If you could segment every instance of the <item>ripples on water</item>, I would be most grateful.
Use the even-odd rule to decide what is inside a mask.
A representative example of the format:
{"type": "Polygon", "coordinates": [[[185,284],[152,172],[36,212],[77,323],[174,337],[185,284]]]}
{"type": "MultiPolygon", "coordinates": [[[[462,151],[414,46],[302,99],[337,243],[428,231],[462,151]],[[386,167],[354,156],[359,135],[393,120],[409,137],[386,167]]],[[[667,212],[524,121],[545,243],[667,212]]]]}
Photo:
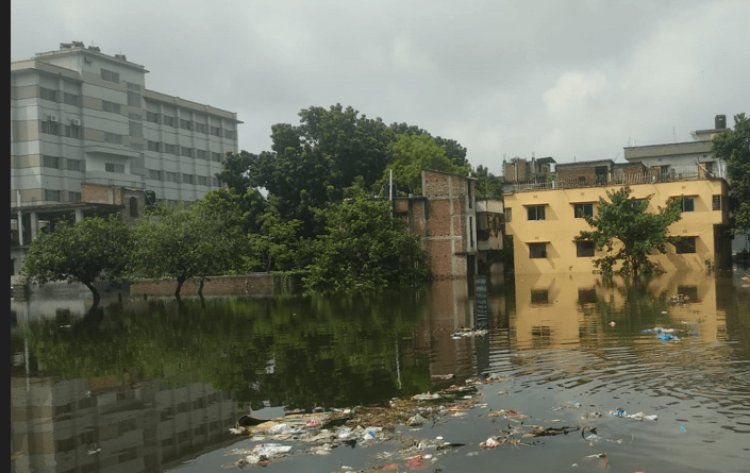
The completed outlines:
{"type": "MultiPolygon", "coordinates": [[[[445,471],[532,471],[703,472],[750,471],[750,308],[748,295],[693,274],[661,280],[644,291],[624,291],[602,285],[592,277],[518,279],[513,289],[488,294],[490,332],[485,336],[452,340],[450,332],[474,324],[475,293],[455,282],[438,284],[424,295],[365,302],[213,301],[207,310],[173,314],[168,303],[110,313],[110,318],[90,332],[69,320],[35,332],[33,343],[14,337],[14,399],[24,403],[41,397],[30,392],[40,383],[43,394],[70,385],[93,386],[112,374],[140,372],[139,385],[154,382],[155,392],[177,396],[184,376],[227,406],[233,394],[236,407],[263,399],[276,399],[268,405],[278,410],[280,399],[343,407],[352,402],[386,402],[391,397],[430,389],[430,376],[455,374],[455,383],[480,374],[497,374],[503,381],[484,387],[483,400],[491,410],[516,409],[530,416],[529,422],[597,426],[600,435],[622,443],[588,444],[579,434],[546,439],[542,446],[470,453],[499,427],[480,410],[422,433],[426,436],[442,435],[468,444],[459,454],[443,457],[437,467],[445,471]],[[656,423],[632,421],[608,416],[616,408],[660,416],[656,423]],[[642,330],[658,326],[674,328],[682,340],[665,342],[642,330]],[[58,363],[63,375],[51,369],[67,352],[83,357],[80,363],[58,363]],[[683,290],[695,299],[690,304],[670,305],[670,298],[683,290]],[[177,389],[161,388],[159,375],[176,374],[177,389]],[[602,450],[608,453],[607,463],[580,460],[602,450]],[[29,366],[28,360],[44,359],[50,366],[29,366]]],[[[215,451],[176,468],[189,473],[215,469],[226,461],[226,448],[173,428],[180,414],[171,413],[175,406],[134,408],[129,389],[112,384],[111,391],[131,404],[119,406],[123,420],[133,408],[143,418],[156,418],[154,426],[162,447],[149,436],[142,437],[164,458],[188,460],[201,448],[215,451]],[[172,435],[190,442],[188,450],[164,450],[172,435]]],[[[365,448],[321,463],[316,468],[295,458],[272,464],[275,471],[338,471],[344,459],[374,464],[365,448]]],[[[69,408],[64,416],[14,420],[14,446],[33,444],[25,425],[61,425],[72,417],[69,408]]],[[[28,466],[14,471],[58,471],[21,450],[16,464],[28,466]]],[[[227,411],[210,427],[220,433],[237,413],[227,411]]],[[[192,406],[176,406],[209,418],[206,401],[192,406]]],[[[74,441],[57,441],[58,455],[73,455],[63,445],[79,445],[74,441]]],[[[91,471],[110,471],[104,466],[92,467],[88,456],[76,460],[91,471]]],[[[25,314],[26,319],[42,318],[32,311],[25,314]]],[[[116,403],[103,390],[100,399],[116,403]]],[[[77,423],[92,428],[83,417],[77,423]]]]}

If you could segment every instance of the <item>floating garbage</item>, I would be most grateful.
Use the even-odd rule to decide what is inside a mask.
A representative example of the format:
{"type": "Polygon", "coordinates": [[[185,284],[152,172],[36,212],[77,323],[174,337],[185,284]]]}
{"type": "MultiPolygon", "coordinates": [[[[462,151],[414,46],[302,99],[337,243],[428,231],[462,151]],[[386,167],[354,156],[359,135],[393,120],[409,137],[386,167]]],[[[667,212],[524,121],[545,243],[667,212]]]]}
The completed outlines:
{"type": "Polygon", "coordinates": [[[678,336],[672,335],[668,333],[662,333],[657,336],[657,340],[658,339],[662,341],[679,341],[680,339],[678,336]]]}
{"type": "Polygon", "coordinates": [[[654,328],[645,329],[641,331],[641,333],[646,334],[663,334],[661,333],[671,334],[675,332],[675,329],[671,328],[654,327],[654,328]]]}
{"type": "MultiPolygon", "coordinates": [[[[264,443],[256,445],[253,449],[248,452],[247,450],[239,451],[240,454],[247,454],[235,462],[235,466],[242,467],[249,465],[266,466],[270,463],[272,459],[282,457],[291,451],[292,446],[275,443],[264,443]]],[[[235,454],[239,452],[236,450],[235,454]]]]}
{"type": "Polygon", "coordinates": [[[507,419],[524,419],[529,417],[518,411],[511,409],[502,409],[498,411],[492,411],[487,415],[490,417],[503,417],[507,419]]]}
{"type": "Polygon", "coordinates": [[[434,393],[421,393],[423,394],[418,394],[411,397],[412,400],[418,401],[435,400],[440,399],[440,394],[434,393]]]}
{"type": "Polygon", "coordinates": [[[654,421],[658,421],[658,416],[655,414],[647,415],[643,412],[639,412],[632,414],[630,414],[623,409],[621,407],[610,412],[610,415],[617,417],[624,418],[641,421],[645,420],[654,421]]]}
{"type": "Polygon", "coordinates": [[[462,328],[462,329],[455,331],[451,334],[451,339],[458,339],[468,337],[474,337],[487,335],[488,330],[484,329],[478,329],[462,328]]]}

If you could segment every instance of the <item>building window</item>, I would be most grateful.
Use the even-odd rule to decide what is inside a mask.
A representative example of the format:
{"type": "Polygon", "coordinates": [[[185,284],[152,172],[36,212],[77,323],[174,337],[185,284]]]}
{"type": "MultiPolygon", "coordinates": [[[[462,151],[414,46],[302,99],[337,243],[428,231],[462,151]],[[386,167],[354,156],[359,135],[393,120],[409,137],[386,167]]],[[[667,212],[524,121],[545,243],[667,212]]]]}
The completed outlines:
{"type": "Polygon", "coordinates": [[[148,172],[149,174],[149,178],[155,180],[162,180],[162,171],[158,170],[149,169],[148,172]]]}
{"type": "Polygon", "coordinates": [[[161,148],[161,143],[156,141],[147,140],[147,150],[152,151],[159,152],[161,148]]]}
{"type": "Polygon", "coordinates": [[[180,128],[190,130],[192,130],[193,126],[192,127],[192,122],[189,120],[184,119],[180,119],[180,128]]]}
{"type": "Polygon", "coordinates": [[[196,123],[195,125],[195,129],[196,131],[201,133],[208,134],[208,125],[203,123],[196,123]]]}
{"type": "Polygon", "coordinates": [[[68,202],[73,203],[79,203],[81,200],[81,192],[68,191],[68,202]]]}
{"type": "Polygon", "coordinates": [[[593,217],[593,203],[575,203],[574,206],[574,217],[577,218],[593,217]]]}
{"type": "Polygon", "coordinates": [[[65,136],[69,138],[80,139],[82,138],[82,129],[80,125],[75,124],[71,123],[70,125],[65,125],[65,136]]]}
{"type": "Polygon", "coordinates": [[[141,105],[141,95],[138,93],[129,91],[127,94],[127,102],[128,106],[136,107],[140,107],[141,105]]]}
{"type": "Polygon", "coordinates": [[[180,182],[179,178],[179,174],[175,172],[171,172],[167,171],[166,170],[165,175],[167,181],[172,182],[178,183],[180,182]]]}
{"type": "Polygon", "coordinates": [[[104,100],[102,102],[102,110],[106,112],[114,113],[119,114],[121,113],[121,104],[116,103],[104,100]]]}
{"type": "Polygon", "coordinates": [[[45,195],[45,200],[48,201],[55,201],[59,202],[61,199],[61,191],[59,190],[55,190],[45,189],[44,193],[45,195]]]}
{"type": "Polygon", "coordinates": [[[222,128],[220,127],[210,127],[211,131],[211,133],[209,134],[220,137],[222,136],[222,128]]]}
{"type": "Polygon", "coordinates": [[[208,185],[208,178],[205,176],[197,176],[197,183],[204,186],[208,185]]]}
{"type": "Polygon", "coordinates": [[[194,153],[193,152],[193,148],[182,146],[180,148],[181,154],[182,156],[189,157],[193,157],[194,153]]]}
{"type": "Polygon", "coordinates": [[[105,163],[105,171],[107,172],[118,173],[125,173],[125,166],[124,164],[114,163],[105,163]]]}
{"type": "Polygon", "coordinates": [[[674,244],[677,254],[687,254],[696,253],[696,237],[680,237],[674,244]]]}
{"type": "Polygon", "coordinates": [[[176,117],[172,116],[164,115],[163,118],[163,122],[164,124],[172,127],[176,127],[176,117]]]}
{"type": "Polygon", "coordinates": [[[205,150],[197,149],[196,152],[196,157],[200,159],[207,160],[209,159],[209,152],[205,150]]]}
{"type": "Polygon", "coordinates": [[[691,196],[684,197],[684,195],[681,199],[681,206],[682,212],[693,212],[695,209],[695,197],[691,196]]]}
{"type": "Polygon", "coordinates": [[[545,242],[543,243],[529,243],[529,257],[533,259],[534,258],[547,258],[547,243],[545,242]]]}
{"type": "Polygon", "coordinates": [[[713,195],[712,198],[712,210],[716,211],[722,209],[722,200],[723,200],[721,195],[713,195]]]}
{"type": "Polygon", "coordinates": [[[595,253],[595,245],[593,241],[576,241],[576,247],[577,257],[593,257],[595,253]]]}
{"type": "Polygon", "coordinates": [[[698,290],[697,286],[681,286],[683,285],[677,287],[677,296],[678,300],[682,303],[695,303],[700,302],[698,294],[698,290]]]}
{"type": "Polygon", "coordinates": [[[102,68],[100,71],[101,77],[101,79],[107,81],[111,82],[118,83],[120,82],[119,73],[102,68]]]}
{"type": "Polygon", "coordinates": [[[531,206],[528,206],[527,209],[528,220],[545,220],[545,205],[535,205],[531,206]]]}
{"type": "Polygon", "coordinates": [[[504,218],[505,222],[512,222],[512,208],[505,207],[503,211],[504,213],[504,218]]]}
{"type": "Polygon", "coordinates": [[[168,143],[164,145],[165,153],[169,154],[178,155],[178,149],[176,144],[170,144],[168,143]]]}
{"type": "Polygon", "coordinates": [[[131,137],[142,138],[143,136],[143,130],[142,123],[137,121],[129,121],[129,133],[131,137]]]}
{"type": "Polygon", "coordinates": [[[49,118],[46,120],[41,122],[41,133],[59,136],[61,128],[59,123],[55,120],[49,118]]]}
{"type": "Polygon", "coordinates": [[[549,304],[549,293],[548,289],[531,289],[531,304],[549,304]]]}
{"type": "Polygon", "coordinates": [[[42,166],[46,168],[59,169],[61,168],[61,157],[44,155],[42,157],[42,166]]]}
{"type": "Polygon", "coordinates": [[[146,120],[149,122],[155,123],[159,123],[159,117],[160,117],[159,113],[147,111],[146,114],[146,120]]]}
{"type": "Polygon", "coordinates": [[[213,152],[211,153],[212,157],[212,160],[217,162],[221,162],[222,160],[222,154],[219,152],[213,152]]]}
{"type": "Polygon", "coordinates": [[[130,91],[131,90],[139,92],[141,91],[142,87],[138,84],[127,82],[127,87],[130,91]]]}
{"type": "Polygon", "coordinates": [[[80,106],[80,95],[65,92],[63,95],[63,99],[64,103],[69,105],[80,106]]]}
{"type": "Polygon", "coordinates": [[[83,162],[82,160],[68,159],[67,158],[66,163],[67,170],[76,171],[82,172],[84,169],[83,162]]]}
{"type": "Polygon", "coordinates": [[[182,182],[185,183],[190,184],[194,184],[194,176],[190,174],[182,174],[182,182]]]}
{"type": "Polygon", "coordinates": [[[40,96],[42,99],[56,102],[57,100],[57,91],[55,90],[43,87],[40,87],[40,96]]]}
{"type": "Polygon", "coordinates": [[[597,303],[598,298],[597,297],[595,288],[578,288],[578,304],[584,305],[587,304],[593,304],[597,303]]]}
{"type": "Polygon", "coordinates": [[[118,144],[122,144],[122,135],[106,132],[104,132],[104,141],[108,143],[118,144]]]}

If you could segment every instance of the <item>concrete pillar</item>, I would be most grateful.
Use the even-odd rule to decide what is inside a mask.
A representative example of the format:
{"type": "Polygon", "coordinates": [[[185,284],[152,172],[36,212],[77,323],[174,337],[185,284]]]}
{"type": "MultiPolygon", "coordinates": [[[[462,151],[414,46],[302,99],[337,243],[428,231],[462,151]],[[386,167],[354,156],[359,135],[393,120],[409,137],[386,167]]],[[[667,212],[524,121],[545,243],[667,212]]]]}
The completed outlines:
{"type": "Polygon", "coordinates": [[[36,212],[32,211],[31,213],[30,211],[30,220],[31,240],[33,241],[36,239],[38,230],[38,217],[36,212]]]}
{"type": "Polygon", "coordinates": [[[18,210],[18,214],[17,216],[18,222],[17,226],[18,236],[19,245],[22,246],[24,245],[23,224],[23,215],[21,210],[18,210]]]}
{"type": "Polygon", "coordinates": [[[80,222],[83,218],[83,210],[79,208],[75,209],[75,223],[76,223],[80,222]]]}

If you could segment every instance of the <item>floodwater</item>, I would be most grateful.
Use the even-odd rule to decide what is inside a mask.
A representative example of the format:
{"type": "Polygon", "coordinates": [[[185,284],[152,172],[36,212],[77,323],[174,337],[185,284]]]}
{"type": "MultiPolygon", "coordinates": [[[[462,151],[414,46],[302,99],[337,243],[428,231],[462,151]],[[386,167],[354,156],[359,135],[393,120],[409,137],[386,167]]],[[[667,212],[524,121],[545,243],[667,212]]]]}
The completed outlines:
{"type": "Polygon", "coordinates": [[[106,299],[102,310],[84,316],[88,302],[84,294],[11,303],[11,472],[160,472],[189,473],[239,470],[240,452],[271,441],[293,447],[287,456],[272,459],[265,469],[277,472],[409,471],[452,472],[524,471],[575,472],[750,472],[750,288],[743,269],[726,276],[686,273],[664,275],[639,288],[587,274],[522,277],[507,283],[484,280],[438,282],[426,288],[369,297],[214,298],[185,300],[181,306],[171,299],[106,299]],[[249,438],[228,433],[242,413],[270,419],[293,409],[313,410],[388,404],[388,400],[436,391],[450,384],[461,385],[478,378],[490,381],[480,385],[475,403],[418,427],[397,426],[386,441],[341,445],[324,455],[311,454],[310,445],[295,439],[249,438]],[[449,449],[417,450],[438,436],[455,445],[449,449]],[[533,425],[557,429],[558,435],[526,437],[533,425]],[[516,440],[491,449],[479,448],[490,437],[516,440]],[[457,337],[457,330],[487,328],[469,336],[457,337]],[[496,416],[503,409],[516,416],[496,416]]]}

